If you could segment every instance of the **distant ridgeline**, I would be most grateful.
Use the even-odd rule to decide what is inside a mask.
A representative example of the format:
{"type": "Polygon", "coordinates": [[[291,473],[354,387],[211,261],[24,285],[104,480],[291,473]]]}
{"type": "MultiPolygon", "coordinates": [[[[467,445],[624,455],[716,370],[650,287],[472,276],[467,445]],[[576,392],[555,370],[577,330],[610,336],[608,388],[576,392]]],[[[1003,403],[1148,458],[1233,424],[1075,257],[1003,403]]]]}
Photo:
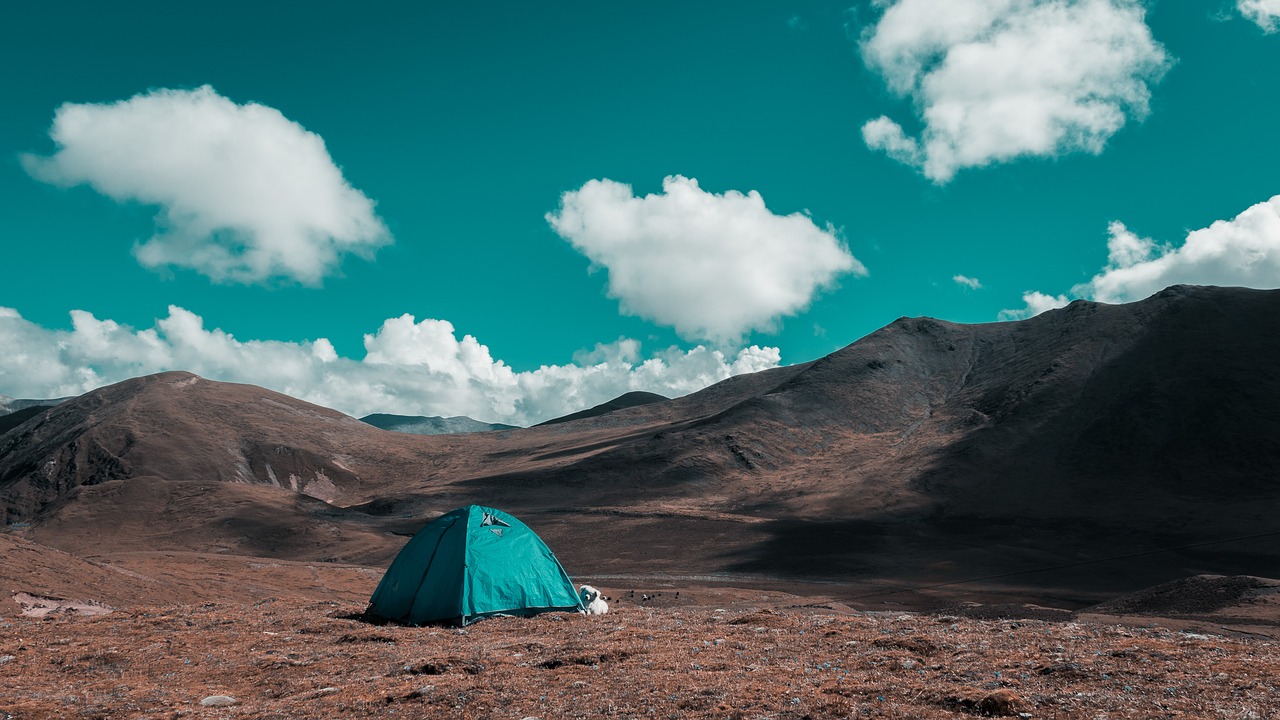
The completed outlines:
{"type": "Polygon", "coordinates": [[[403,433],[425,435],[436,435],[487,432],[501,430],[517,429],[517,426],[481,422],[465,416],[443,417],[408,416],[389,414],[372,414],[359,419],[361,421],[384,430],[403,433]]]}
{"type": "Polygon", "coordinates": [[[669,398],[655,393],[639,391],[632,391],[624,394],[605,403],[577,412],[540,423],[539,425],[551,425],[603,415],[618,410],[661,402],[668,400],[669,398]]]}
{"type": "Polygon", "coordinates": [[[17,399],[4,395],[0,395],[0,435],[50,408],[73,398],[69,397],[51,399],[17,399]]]}

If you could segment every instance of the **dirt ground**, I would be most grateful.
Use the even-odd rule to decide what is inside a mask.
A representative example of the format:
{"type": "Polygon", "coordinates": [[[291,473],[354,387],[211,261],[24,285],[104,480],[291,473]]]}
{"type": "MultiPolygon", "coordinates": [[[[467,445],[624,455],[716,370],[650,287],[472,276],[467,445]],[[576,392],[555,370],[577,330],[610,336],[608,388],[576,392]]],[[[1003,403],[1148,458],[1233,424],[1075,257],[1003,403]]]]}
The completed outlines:
{"type": "Polygon", "coordinates": [[[795,597],[747,591],[686,590],[678,601],[668,590],[644,603],[622,591],[605,589],[615,597],[610,615],[591,617],[560,613],[482,621],[464,629],[370,624],[357,618],[362,606],[341,602],[267,598],[256,602],[130,608],[95,617],[51,614],[41,619],[23,616],[0,618],[0,718],[317,718],[352,717],[461,718],[711,717],[724,718],[935,718],[989,716],[1048,718],[1280,718],[1280,642],[1093,623],[969,619],[955,616],[856,612],[837,606],[797,606],[795,597]]]}

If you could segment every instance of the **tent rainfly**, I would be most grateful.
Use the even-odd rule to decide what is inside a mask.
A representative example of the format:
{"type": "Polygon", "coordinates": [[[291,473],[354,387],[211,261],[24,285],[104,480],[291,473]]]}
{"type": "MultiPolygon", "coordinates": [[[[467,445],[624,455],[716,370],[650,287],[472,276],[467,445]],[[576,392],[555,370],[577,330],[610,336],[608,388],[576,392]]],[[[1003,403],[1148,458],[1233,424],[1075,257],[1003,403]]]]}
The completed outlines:
{"type": "Polygon", "coordinates": [[[577,591],[556,557],[535,533],[515,517],[494,508],[471,505],[444,514],[427,524],[410,540],[393,561],[372,596],[369,609],[373,615],[410,624],[449,622],[465,625],[482,618],[497,615],[531,615],[547,611],[578,611],[582,609],[577,591]]]}

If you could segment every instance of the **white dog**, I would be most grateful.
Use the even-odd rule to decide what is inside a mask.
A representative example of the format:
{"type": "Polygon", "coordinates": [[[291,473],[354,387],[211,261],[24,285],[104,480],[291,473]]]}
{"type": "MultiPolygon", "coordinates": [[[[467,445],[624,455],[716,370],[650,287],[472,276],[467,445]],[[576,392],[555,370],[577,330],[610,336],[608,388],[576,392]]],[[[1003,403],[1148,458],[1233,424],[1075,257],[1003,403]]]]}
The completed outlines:
{"type": "Polygon", "coordinates": [[[588,585],[582,585],[579,591],[580,600],[586,614],[591,615],[602,615],[608,613],[608,604],[602,597],[598,589],[588,585]]]}

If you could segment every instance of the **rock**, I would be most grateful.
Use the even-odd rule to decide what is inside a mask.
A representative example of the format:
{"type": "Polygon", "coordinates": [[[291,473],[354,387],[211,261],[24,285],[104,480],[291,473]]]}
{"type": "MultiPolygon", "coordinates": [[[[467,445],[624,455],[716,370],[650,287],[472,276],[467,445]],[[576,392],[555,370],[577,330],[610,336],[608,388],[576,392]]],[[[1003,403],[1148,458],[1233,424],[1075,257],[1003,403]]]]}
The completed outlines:
{"type": "Polygon", "coordinates": [[[201,700],[200,705],[208,707],[217,707],[235,705],[236,699],[230,696],[224,695],[212,695],[201,700]]]}
{"type": "Polygon", "coordinates": [[[0,657],[0,666],[16,660],[16,657],[12,655],[5,655],[0,657]]]}
{"type": "Polygon", "coordinates": [[[1053,664],[1043,665],[1036,668],[1038,674],[1046,675],[1053,674],[1063,678],[1074,679],[1084,679],[1089,677],[1089,673],[1084,670],[1080,663],[1074,662],[1058,662],[1053,664]]]}
{"type": "Polygon", "coordinates": [[[425,685],[416,689],[407,695],[407,699],[414,699],[428,696],[435,692],[435,685],[425,685]]]}
{"type": "Polygon", "coordinates": [[[1008,689],[1003,689],[992,692],[981,699],[978,704],[978,709],[986,714],[1000,716],[1010,716],[1018,713],[1025,708],[1026,703],[1020,696],[1008,689]]]}
{"type": "Polygon", "coordinates": [[[312,700],[327,695],[338,693],[340,690],[336,687],[324,687],[298,696],[298,699],[303,700],[312,700]]]}
{"type": "Polygon", "coordinates": [[[403,666],[404,671],[410,674],[421,675],[439,675],[447,673],[452,667],[449,663],[443,662],[424,662],[416,664],[403,666]]]}
{"type": "Polygon", "coordinates": [[[1029,709],[1027,702],[1012,690],[1006,689],[998,689],[987,692],[970,690],[954,695],[949,695],[942,698],[942,703],[950,709],[972,714],[979,714],[989,716],[1014,716],[1029,709]]]}

